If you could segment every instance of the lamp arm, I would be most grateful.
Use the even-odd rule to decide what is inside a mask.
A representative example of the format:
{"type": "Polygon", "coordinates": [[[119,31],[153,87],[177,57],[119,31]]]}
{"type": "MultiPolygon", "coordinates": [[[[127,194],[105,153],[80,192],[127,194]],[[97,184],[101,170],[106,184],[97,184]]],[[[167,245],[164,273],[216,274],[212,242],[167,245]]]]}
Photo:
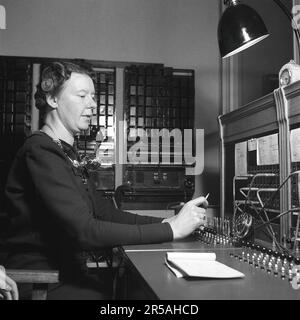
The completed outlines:
{"type": "Polygon", "coordinates": [[[287,7],[279,0],[273,0],[280,8],[288,18],[291,23],[292,23],[292,27],[294,31],[295,35],[297,39],[297,43],[299,52],[300,54],[300,35],[299,28],[298,28],[293,16],[287,7]]]}

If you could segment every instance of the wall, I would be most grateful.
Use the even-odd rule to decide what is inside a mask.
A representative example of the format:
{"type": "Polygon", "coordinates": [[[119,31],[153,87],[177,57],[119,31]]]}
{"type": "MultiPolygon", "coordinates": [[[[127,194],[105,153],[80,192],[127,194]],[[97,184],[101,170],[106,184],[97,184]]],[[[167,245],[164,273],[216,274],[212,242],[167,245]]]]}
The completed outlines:
{"type": "MultiPolygon", "coordinates": [[[[219,0],[92,0],[2,0],[1,4],[5,6],[7,15],[7,30],[0,30],[0,55],[72,58],[79,58],[99,60],[163,63],[167,66],[196,69],[196,109],[195,122],[197,128],[204,128],[206,134],[212,136],[218,131],[217,116],[219,112],[220,99],[219,78],[219,56],[217,44],[217,25],[219,17],[219,0]]],[[[209,139],[209,151],[205,156],[205,161],[209,166],[209,173],[204,168],[204,173],[201,177],[197,177],[196,195],[210,193],[210,198],[214,203],[218,203],[219,185],[215,186],[214,190],[207,187],[206,181],[210,181],[210,174],[217,178],[219,173],[218,139],[216,135],[213,139],[209,139]]]]}

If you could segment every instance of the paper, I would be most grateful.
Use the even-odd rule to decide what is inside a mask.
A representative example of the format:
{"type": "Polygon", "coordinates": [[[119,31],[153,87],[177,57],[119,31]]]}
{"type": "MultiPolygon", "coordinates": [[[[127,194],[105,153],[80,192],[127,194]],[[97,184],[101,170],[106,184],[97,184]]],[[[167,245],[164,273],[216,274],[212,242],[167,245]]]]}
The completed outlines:
{"type": "Polygon", "coordinates": [[[243,176],[247,175],[247,141],[246,141],[244,142],[243,142],[235,144],[235,176],[243,176]]]}
{"type": "Polygon", "coordinates": [[[258,150],[257,149],[257,139],[252,139],[248,140],[248,150],[249,152],[254,151],[258,150]]]}
{"type": "Polygon", "coordinates": [[[165,260],[165,263],[175,275],[177,278],[186,277],[193,277],[216,278],[222,279],[231,278],[243,278],[245,275],[242,273],[220,262],[216,261],[216,257],[215,253],[198,253],[176,252],[167,252],[165,260]]]}
{"type": "Polygon", "coordinates": [[[263,137],[257,139],[257,164],[260,165],[270,165],[279,164],[279,160],[278,139],[278,134],[275,134],[263,137]]]}
{"type": "Polygon", "coordinates": [[[294,162],[300,162],[300,128],[296,128],[298,129],[291,130],[290,138],[291,152],[291,161],[294,162]]]}

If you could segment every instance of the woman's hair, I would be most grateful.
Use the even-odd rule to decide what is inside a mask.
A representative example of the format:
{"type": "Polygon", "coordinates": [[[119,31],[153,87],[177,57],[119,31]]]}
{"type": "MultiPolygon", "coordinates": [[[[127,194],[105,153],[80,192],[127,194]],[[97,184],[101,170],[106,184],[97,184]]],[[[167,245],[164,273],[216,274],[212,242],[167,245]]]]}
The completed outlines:
{"type": "Polygon", "coordinates": [[[46,98],[49,95],[53,97],[57,95],[62,89],[64,84],[71,76],[72,72],[83,74],[85,74],[93,78],[93,72],[91,66],[86,63],[82,64],[75,64],[70,62],[62,61],[57,62],[52,62],[44,67],[41,73],[40,81],[37,86],[37,90],[34,96],[35,97],[36,107],[40,110],[45,109],[46,106],[48,106],[46,98]]]}

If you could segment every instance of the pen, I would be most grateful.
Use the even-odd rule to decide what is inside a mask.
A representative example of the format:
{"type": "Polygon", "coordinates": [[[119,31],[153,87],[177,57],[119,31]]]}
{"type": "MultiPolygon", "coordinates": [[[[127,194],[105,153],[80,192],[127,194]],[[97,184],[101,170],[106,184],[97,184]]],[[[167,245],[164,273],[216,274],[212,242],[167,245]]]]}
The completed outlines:
{"type": "MultiPolygon", "coordinates": [[[[205,228],[202,224],[199,228],[202,232],[205,228]]],[[[207,200],[210,194],[209,192],[205,197],[206,201],[207,200]]]]}

